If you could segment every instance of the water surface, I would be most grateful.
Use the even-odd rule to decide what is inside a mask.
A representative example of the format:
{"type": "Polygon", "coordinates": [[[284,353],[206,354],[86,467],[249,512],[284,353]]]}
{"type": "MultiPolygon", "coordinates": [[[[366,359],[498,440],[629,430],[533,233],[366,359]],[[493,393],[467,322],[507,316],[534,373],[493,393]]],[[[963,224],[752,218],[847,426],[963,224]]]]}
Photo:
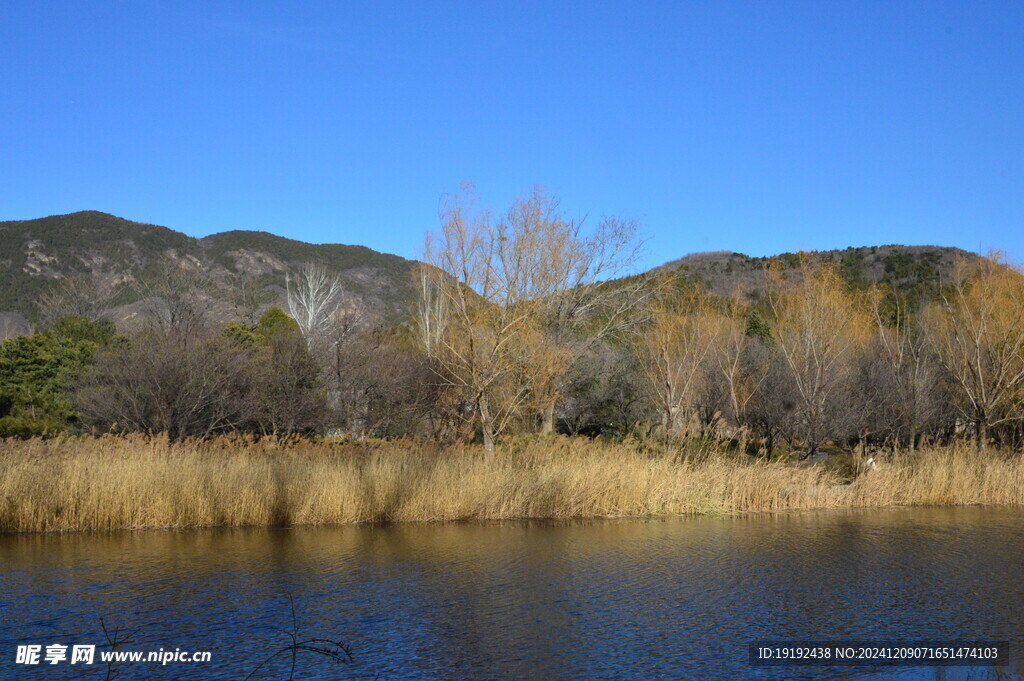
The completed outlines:
{"type": "MultiPolygon", "coordinates": [[[[1024,678],[1024,509],[945,508],[800,513],[735,517],[574,523],[514,523],[270,529],[234,529],[0,536],[0,678],[103,679],[106,668],[13,664],[17,644],[103,644],[100,616],[110,628],[140,629],[125,650],[211,650],[211,663],[127,664],[116,666],[118,679],[242,679],[272,652],[289,642],[293,608],[300,637],[342,638],[352,649],[356,662],[342,666],[300,655],[298,679],[945,679],[1024,678]],[[747,665],[747,645],[756,640],[966,639],[1011,640],[1011,667],[998,670],[951,668],[753,668],[747,665]]],[[[253,678],[287,679],[286,659],[253,678]]]]}

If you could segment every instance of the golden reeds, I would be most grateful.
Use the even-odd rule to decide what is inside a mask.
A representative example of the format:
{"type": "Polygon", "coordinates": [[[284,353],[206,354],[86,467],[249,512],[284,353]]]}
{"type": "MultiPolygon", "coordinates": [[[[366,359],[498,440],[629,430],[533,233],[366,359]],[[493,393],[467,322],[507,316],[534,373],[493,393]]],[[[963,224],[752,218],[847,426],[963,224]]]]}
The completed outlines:
{"type": "Polygon", "coordinates": [[[697,459],[648,452],[644,446],[557,438],[515,442],[497,450],[494,461],[488,464],[480,447],[457,447],[441,451],[419,442],[333,443],[302,442],[286,444],[238,439],[170,443],[162,438],[126,437],[0,440],[0,531],[46,531],[238,525],[270,525],[483,519],[614,517],[909,505],[1024,504],[1024,458],[1017,454],[946,448],[896,455],[844,485],[837,473],[815,465],[760,462],[744,456],[714,455],[697,459]]]}

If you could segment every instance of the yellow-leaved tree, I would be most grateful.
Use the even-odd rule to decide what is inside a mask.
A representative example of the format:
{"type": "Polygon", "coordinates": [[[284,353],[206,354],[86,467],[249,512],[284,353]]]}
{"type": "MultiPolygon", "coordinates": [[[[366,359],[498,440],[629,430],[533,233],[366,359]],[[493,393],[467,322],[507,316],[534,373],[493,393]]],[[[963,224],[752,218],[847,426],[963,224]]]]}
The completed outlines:
{"type": "Polygon", "coordinates": [[[963,417],[973,424],[977,447],[985,448],[991,427],[1024,419],[1024,274],[1008,265],[999,253],[986,258],[970,262],[962,260],[955,263],[953,280],[944,292],[941,301],[933,304],[926,310],[925,322],[929,340],[941,364],[950,378],[958,398],[955,402],[963,417]]]}
{"type": "Polygon", "coordinates": [[[666,440],[675,433],[680,424],[680,419],[693,410],[703,385],[715,342],[719,339],[725,319],[715,310],[707,296],[694,287],[664,295],[650,306],[650,322],[635,333],[634,349],[643,368],[650,395],[660,411],[666,440]]]}
{"type": "Polygon", "coordinates": [[[834,266],[804,256],[800,266],[788,280],[779,262],[768,267],[768,299],[775,318],[773,329],[777,349],[783,358],[798,397],[796,406],[796,435],[803,440],[809,452],[813,452],[824,440],[828,432],[830,410],[848,382],[854,359],[869,337],[869,322],[864,310],[846,290],[845,285],[834,266]]]}

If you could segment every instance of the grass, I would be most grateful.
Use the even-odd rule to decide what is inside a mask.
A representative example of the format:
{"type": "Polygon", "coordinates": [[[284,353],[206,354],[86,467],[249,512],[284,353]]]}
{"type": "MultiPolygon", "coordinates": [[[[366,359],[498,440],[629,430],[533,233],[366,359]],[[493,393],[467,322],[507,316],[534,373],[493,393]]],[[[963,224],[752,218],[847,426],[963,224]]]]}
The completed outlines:
{"type": "Polygon", "coordinates": [[[617,444],[565,438],[516,441],[499,449],[493,463],[485,462],[481,449],[470,446],[442,450],[418,442],[330,443],[303,442],[290,444],[224,438],[210,441],[173,443],[161,438],[113,437],[0,440],[0,531],[50,531],[494,519],[650,516],[917,505],[1024,504],[1024,458],[1017,454],[952,447],[892,456],[876,470],[863,472],[844,485],[839,471],[808,464],[769,463],[722,453],[688,459],[656,453],[641,444],[617,444]]]}

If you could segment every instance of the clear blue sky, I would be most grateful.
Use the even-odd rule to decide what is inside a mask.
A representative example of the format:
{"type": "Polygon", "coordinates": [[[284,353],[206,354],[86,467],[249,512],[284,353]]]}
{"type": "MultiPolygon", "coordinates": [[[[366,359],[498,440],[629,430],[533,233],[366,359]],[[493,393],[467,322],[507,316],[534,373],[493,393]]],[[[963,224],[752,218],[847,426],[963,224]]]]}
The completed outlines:
{"type": "Polygon", "coordinates": [[[955,245],[974,251],[998,247],[1024,259],[1024,2],[962,2],[468,2],[57,2],[4,0],[0,5],[0,219],[23,219],[92,208],[198,235],[231,229],[259,229],[307,241],[353,243],[416,258],[426,229],[435,228],[440,195],[471,179],[487,202],[500,207],[535,184],[546,185],[573,216],[612,214],[638,218],[648,238],[647,266],[695,252],[726,249],[761,255],[785,251],[894,243],[955,245]]]}

